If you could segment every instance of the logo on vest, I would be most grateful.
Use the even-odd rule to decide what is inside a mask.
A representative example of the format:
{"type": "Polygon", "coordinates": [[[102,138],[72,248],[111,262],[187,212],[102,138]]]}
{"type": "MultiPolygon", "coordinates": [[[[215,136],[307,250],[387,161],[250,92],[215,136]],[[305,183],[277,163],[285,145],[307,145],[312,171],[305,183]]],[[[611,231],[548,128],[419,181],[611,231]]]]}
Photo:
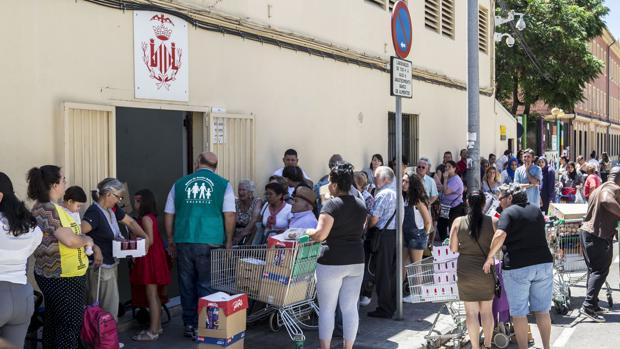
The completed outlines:
{"type": "Polygon", "coordinates": [[[185,183],[186,203],[191,204],[211,204],[211,198],[214,192],[214,186],[213,182],[209,179],[205,177],[196,177],[185,183]]]}

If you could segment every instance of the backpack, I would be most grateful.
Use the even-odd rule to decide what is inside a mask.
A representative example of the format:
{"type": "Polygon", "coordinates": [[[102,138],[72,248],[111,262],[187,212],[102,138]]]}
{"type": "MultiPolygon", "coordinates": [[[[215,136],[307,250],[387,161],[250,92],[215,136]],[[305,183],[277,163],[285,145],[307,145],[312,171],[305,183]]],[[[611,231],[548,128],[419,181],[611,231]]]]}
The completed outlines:
{"type": "Polygon", "coordinates": [[[101,268],[99,270],[97,288],[97,295],[95,303],[86,307],[80,336],[83,342],[93,349],[119,349],[119,342],[116,322],[112,314],[106,311],[98,305],[101,268]]]}

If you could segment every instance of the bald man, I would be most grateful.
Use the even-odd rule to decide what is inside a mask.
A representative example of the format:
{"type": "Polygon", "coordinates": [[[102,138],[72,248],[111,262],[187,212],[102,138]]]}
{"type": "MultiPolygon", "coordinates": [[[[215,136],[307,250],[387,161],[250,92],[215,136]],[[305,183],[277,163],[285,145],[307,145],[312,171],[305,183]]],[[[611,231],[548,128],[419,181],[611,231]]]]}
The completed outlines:
{"type": "Polygon", "coordinates": [[[224,246],[231,249],[235,223],[235,214],[236,210],[234,192],[228,180],[216,174],[218,160],[217,155],[211,152],[203,152],[196,160],[194,173],[187,175],[176,181],[169,192],[165,208],[165,227],[168,238],[168,253],[177,259],[178,277],[183,315],[185,337],[195,338],[198,318],[197,302],[199,298],[215,292],[211,289],[211,276],[210,255],[211,249],[224,246]]]}
{"type": "Polygon", "coordinates": [[[607,181],[594,190],[589,196],[587,213],[580,230],[581,246],[584,254],[584,258],[588,268],[587,281],[587,293],[580,311],[582,315],[586,316],[597,322],[604,322],[605,318],[600,315],[605,313],[599,305],[598,295],[607,278],[613,257],[613,239],[616,233],[617,222],[620,221],[620,167],[616,166],[611,169],[607,181]]]}

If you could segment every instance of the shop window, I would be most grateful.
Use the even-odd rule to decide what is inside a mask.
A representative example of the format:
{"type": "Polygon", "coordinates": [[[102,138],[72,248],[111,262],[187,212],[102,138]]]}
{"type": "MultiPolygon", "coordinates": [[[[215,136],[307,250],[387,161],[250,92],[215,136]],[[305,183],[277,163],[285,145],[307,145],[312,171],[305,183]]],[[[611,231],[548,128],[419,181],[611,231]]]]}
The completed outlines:
{"type": "Polygon", "coordinates": [[[64,113],[64,161],[62,165],[65,175],[71,185],[79,185],[88,193],[91,189],[96,188],[97,183],[103,178],[116,176],[116,150],[115,107],[109,106],[69,103],[64,103],[63,107],[64,113]]]}

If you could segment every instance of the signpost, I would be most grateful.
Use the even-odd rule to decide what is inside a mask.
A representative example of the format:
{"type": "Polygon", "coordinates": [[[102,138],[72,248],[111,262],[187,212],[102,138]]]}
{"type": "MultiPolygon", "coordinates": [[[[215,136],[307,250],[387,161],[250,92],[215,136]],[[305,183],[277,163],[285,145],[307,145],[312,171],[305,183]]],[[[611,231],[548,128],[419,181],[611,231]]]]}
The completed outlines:
{"type": "Polygon", "coordinates": [[[396,319],[403,320],[402,300],[403,296],[402,288],[403,282],[402,272],[403,268],[402,261],[402,251],[403,241],[401,212],[403,205],[401,198],[402,188],[402,112],[401,97],[412,98],[412,63],[406,59],[410,52],[412,43],[412,26],[411,17],[407,6],[404,1],[398,0],[394,6],[391,18],[391,29],[392,41],[396,55],[400,58],[391,57],[390,72],[390,94],[396,97],[396,102],[395,131],[396,157],[395,166],[396,170],[395,177],[397,198],[396,213],[396,260],[397,264],[396,277],[396,298],[397,302],[396,319]]]}

